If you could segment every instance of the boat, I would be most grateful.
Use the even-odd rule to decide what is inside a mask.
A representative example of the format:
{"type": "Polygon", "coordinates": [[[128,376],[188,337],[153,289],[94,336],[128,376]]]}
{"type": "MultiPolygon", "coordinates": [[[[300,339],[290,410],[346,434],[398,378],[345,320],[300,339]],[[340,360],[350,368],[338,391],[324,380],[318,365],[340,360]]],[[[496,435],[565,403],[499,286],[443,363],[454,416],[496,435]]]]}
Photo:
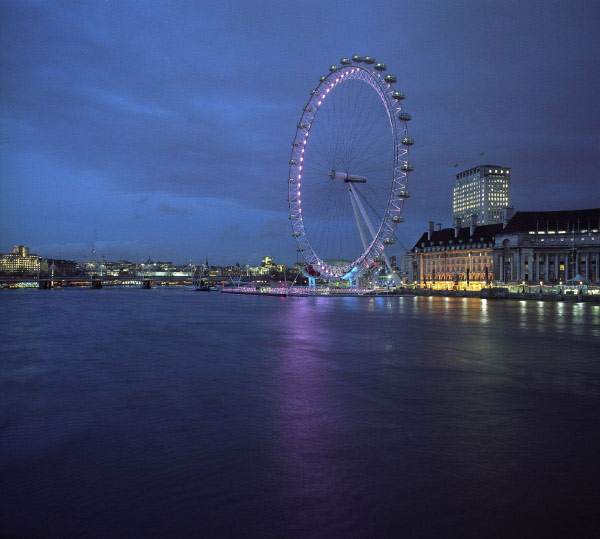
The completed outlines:
{"type": "Polygon", "coordinates": [[[208,283],[204,280],[203,275],[203,271],[201,274],[199,266],[197,267],[194,273],[193,284],[195,291],[218,291],[218,287],[214,285],[208,283]]]}

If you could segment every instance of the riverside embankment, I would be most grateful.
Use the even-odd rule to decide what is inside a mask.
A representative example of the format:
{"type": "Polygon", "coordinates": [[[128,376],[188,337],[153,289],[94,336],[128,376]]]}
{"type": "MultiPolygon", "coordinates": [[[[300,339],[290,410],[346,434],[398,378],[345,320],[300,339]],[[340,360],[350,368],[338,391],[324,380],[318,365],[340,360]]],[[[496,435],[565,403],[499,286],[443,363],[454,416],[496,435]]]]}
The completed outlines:
{"type": "Polygon", "coordinates": [[[517,292],[509,290],[505,288],[486,288],[478,291],[460,290],[441,290],[419,289],[411,289],[410,293],[421,296],[462,297],[472,297],[484,299],[505,299],[528,300],[579,302],[585,302],[600,303],[600,294],[596,293],[590,293],[586,290],[577,291],[571,290],[555,292],[541,291],[535,291],[531,286],[527,291],[517,292]]]}

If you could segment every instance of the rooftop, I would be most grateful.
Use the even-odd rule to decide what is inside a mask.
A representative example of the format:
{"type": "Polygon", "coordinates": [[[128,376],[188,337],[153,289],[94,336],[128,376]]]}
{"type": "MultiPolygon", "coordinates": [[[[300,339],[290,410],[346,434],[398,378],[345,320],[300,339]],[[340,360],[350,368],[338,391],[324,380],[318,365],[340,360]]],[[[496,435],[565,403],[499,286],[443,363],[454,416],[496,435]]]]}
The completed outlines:
{"type": "Polygon", "coordinates": [[[453,245],[470,243],[493,243],[495,236],[502,231],[502,224],[494,224],[490,225],[484,225],[476,226],[472,237],[470,234],[470,227],[463,227],[459,229],[458,237],[455,237],[455,228],[445,228],[441,230],[432,232],[431,240],[428,239],[428,232],[424,232],[413,248],[429,247],[441,245],[453,245]]]}
{"type": "Polygon", "coordinates": [[[516,212],[507,225],[503,232],[508,234],[515,233],[522,233],[531,231],[556,230],[576,231],[596,229],[600,229],[600,207],[595,209],[555,211],[516,212]]]}

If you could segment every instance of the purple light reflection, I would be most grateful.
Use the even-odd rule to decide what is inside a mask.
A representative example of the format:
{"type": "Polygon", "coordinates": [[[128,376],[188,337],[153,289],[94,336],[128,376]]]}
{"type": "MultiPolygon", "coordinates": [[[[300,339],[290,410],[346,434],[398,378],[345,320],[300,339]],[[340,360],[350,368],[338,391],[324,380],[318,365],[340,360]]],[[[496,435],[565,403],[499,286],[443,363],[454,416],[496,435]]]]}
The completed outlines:
{"type": "Polygon", "coordinates": [[[349,505],[343,491],[344,471],[336,455],[344,451],[346,440],[340,440],[338,431],[331,428],[333,424],[339,425],[348,422],[348,413],[343,396],[339,392],[339,382],[333,358],[340,354],[340,344],[329,330],[330,325],[323,323],[333,312],[329,298],[287,299],[289,308],[282,311],[281,340],[276,348],[281,352],[274,378],[280,382],[275,390],[278,394],[273,427],[276,432],[273,460],[278,463],[280,487],[284,496],[292,498],[288,516],[290,529],[302,529],[309,521],[313,527],[318,522],[326,523],[332,517],[334,521],[352,523],[353,515],[347,513],[349,505]]]}

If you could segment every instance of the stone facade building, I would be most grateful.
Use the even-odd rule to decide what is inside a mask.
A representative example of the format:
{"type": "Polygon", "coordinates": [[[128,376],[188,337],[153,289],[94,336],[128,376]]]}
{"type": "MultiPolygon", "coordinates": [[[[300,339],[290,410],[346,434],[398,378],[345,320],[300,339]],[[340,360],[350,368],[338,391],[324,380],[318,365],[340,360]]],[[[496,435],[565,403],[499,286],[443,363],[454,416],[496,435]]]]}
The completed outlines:
{"type": "Polygon", "coordinates": [[[517,212],[495,238],[494,255],[494,280],[500,283],[561,283],[575,282],[598,283],[600,256],[600,209],[535,212],[517,212]]]}
{"type": "Polygon", "coordinates": [[[441,289],[460,288],[479,289],[491,282],[494,272],[493,264],[494,242],[495,235],[502,230],[502,224],[483,225],[477,226],[477,216],[472,216],[470,226],[462,227],[460,218],[455,218],[454,227],[442,229],[440,224],[429,223],[428,231],[421,236],[410,254],[413,260],[415,280],[421,284],[433,288],[441,289]]]}
{"type": "Polygon", "coordinates": [[[429,230],[422,235],[409,254],[412,259],[415,279],[421,286],[444,289],[453,288],[478,289],[486,285],[526,284],[599,284],[600,277],[600,209],[538,212],[518,212],[513,215],[513,208],[505,208],[504,213],[504,223],[478,226],[476,215],[472,216],[470,226],[463,227],[459,218],[455,219],[454,228],[442,229],[440,224],[429,223],[429,230]]]}

